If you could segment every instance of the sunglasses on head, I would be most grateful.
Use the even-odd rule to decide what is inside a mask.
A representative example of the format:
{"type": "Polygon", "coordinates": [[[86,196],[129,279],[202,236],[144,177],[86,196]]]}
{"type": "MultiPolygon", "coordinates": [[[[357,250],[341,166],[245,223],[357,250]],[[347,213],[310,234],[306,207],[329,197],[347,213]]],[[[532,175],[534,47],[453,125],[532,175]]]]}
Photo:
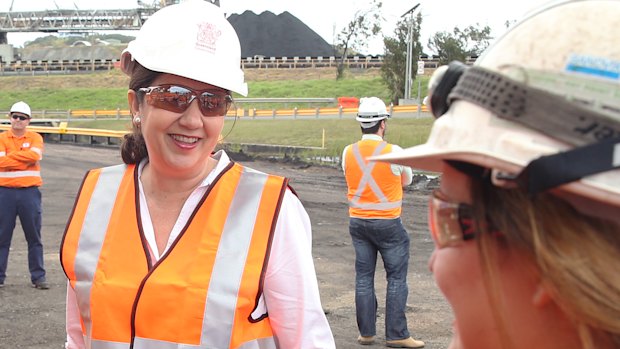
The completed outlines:
{"type": "Polygon", "coordinates": [[[13,114],[11,115],[12,119],[16,120],[18,119],[22,121],[29,119],[29,117],[23,115],[13,114]]]}
{"type": "MultiPolygon", "coordinates": [[[[464,203],[456,203],[447,201],[445,194],[435,189],[430,199],[429,206],[429,217],[428,222],[431,234],[438,247],[442,248],[450,246],[457,246],[468,240],[474,239],[477,233],[475,229],[472,206],[464,203]]],[[[486,224],[491,234],[498,235],[502,235],[487,219],[486,224]]]]}
{"type": "Polygon", "coordinates": [[[222,116],[226,115],[232,103],[232,99],[231,95],[223,91],[214,89],[196,90],[187,87],[176,85],[158,85],[139,89],[139,92],[145,93],[147,103],[154,107],[177,113],[181,113],[188,109],[193,100],[197,98],[199,108],[203,116],[207,117],[222,116]]]}

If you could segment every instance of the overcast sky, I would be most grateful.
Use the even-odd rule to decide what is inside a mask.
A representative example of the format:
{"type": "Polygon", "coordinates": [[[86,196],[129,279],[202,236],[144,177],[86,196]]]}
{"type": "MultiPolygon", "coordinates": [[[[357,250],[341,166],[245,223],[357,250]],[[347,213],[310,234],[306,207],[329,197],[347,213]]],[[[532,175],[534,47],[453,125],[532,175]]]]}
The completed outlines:
{"type": "MultiPolygon", "coordinates": [[[[492,34],[496,37],[505,31],[504,22],[518,20],[531,10],[546,4],[549,0],[383,0],[383,14],[385,21],[383,27],[383,34],[392,36],[396,24],[403,14],[417,4],[421,4],[417,11],[421,11],[423,17],[422,28],[422,43],[426,51],[428,38],[438,31],[450,31],[456,26],[461,28],[478,23],[482,26],[489,25],[492,30],[492,34]]],[[[341,31],[344,26],[354,18],[355,11],[369,7],[370,0],[316,0],[312,1],[290,0],[220,0],[220,5],[227,14],[235,13],[240,14],[247,9],[259,14],[266,10],[278,14],[287,11],[299,19],[320,35],[330,44],[334,42],[334,35],[341,31]]],[[[0,12],[8,12],[13,2],[12,11],[24,11],[54,9],[58,8],[65,9],[104,9],[137,8],[137,1],[124,0],[0,0],[0,12]]],[[[43,33],[33,34],[8,33],[9,43],[15,46],[22,46],[25,40],[32,40],[38,35],[47,35],[43,33]]],[[[373,54],[382,54],[382,41],[376,38],[364,53],[373,54]]],[[[144,3],[152,3],[152,0],[143,0],[144,3]]]]}

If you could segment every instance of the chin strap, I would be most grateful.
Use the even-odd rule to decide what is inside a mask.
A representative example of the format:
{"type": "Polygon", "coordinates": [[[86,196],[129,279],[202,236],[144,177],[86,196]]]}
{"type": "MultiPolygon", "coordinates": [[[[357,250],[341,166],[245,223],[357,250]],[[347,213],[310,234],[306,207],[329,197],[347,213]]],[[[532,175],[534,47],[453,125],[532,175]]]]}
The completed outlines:
{"type": "Polygon", "coordinates": [[[514,180],[522,187],[526,189],[530,195],[540,193],[555,187],[575,181],[587,176],[620,168],[620,137],[593,144],[572,149],[568,151],[541,157],[531,162],[516,176],[503,176],[500,179],[514,180]]]}

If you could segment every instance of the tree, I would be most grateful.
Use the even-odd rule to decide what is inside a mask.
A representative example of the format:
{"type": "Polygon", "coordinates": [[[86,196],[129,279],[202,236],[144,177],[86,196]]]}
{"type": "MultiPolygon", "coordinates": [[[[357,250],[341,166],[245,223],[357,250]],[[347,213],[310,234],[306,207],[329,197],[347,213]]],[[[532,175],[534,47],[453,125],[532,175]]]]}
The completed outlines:
{"type": "Polygon", "coordinates": [[[452,33],[446,32],[438,32],[429,39],[428,46],[431,50],[437,52],[440,64],[447,64],[454,60],[465,61],[468,56],[475,57],[479,56],[489,45],[491,39],[492,41],[490,26],[481,27],[478,23],[474,26],[472,25],[462,30],[456,26],[452,33]]]}
{"type": "MultiPolygon", "coordinates": [[[[416,62],[422,51],[422,45],[420,41],[420,32],[422,19],[422,15],[418,13],[417,17],[399,21],[394,32],[394,37],[384,37],[384,60],[381,69],[381,75],[386,85],[390,92],[390,96],[392,103],[397,104],[399,99],[404,97],[406,76],[408,32],[409,30],[409,22],[413,20],[412,27],[413,45],[411,58],[412,62],[412,67],[416,67],[416,62]]],[[[417,72],[414,68],[411,75],[414,80],[417,72]]]]}
{"type": "Polygon", "coordinates": [[[368,39],[377,35],[381,30],[381,24],[382,18],[381,14],[382,2],[377,0],[372,0],[370,8],[356,11],[353,20],[336,36],[337,47],[341,52],[341,58],[337,68],[337,79],[343,78],[345,67],[344,62],[350,49],[359,50],[366,47],[368,39]]]}

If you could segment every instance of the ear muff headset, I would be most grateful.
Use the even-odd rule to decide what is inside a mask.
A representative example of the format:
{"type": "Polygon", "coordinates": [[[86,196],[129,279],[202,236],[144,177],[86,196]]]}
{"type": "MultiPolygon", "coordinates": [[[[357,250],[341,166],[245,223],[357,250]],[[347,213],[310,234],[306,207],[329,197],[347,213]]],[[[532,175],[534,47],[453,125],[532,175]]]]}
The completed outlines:
{"type": "Polygon", "coordinates": [[[466,71],[467,67],[464,63],[457,61],[452,61],[448,66],[447,70],[444,71],[442,76],[436,77],[439,81],[435,87],[431,87],[430,96],[430,108],[433,115],[437,118],[444,114],[448,111],[450,104],[448,97],[453,88],[455,87],[463,73],[466,71]]]}

